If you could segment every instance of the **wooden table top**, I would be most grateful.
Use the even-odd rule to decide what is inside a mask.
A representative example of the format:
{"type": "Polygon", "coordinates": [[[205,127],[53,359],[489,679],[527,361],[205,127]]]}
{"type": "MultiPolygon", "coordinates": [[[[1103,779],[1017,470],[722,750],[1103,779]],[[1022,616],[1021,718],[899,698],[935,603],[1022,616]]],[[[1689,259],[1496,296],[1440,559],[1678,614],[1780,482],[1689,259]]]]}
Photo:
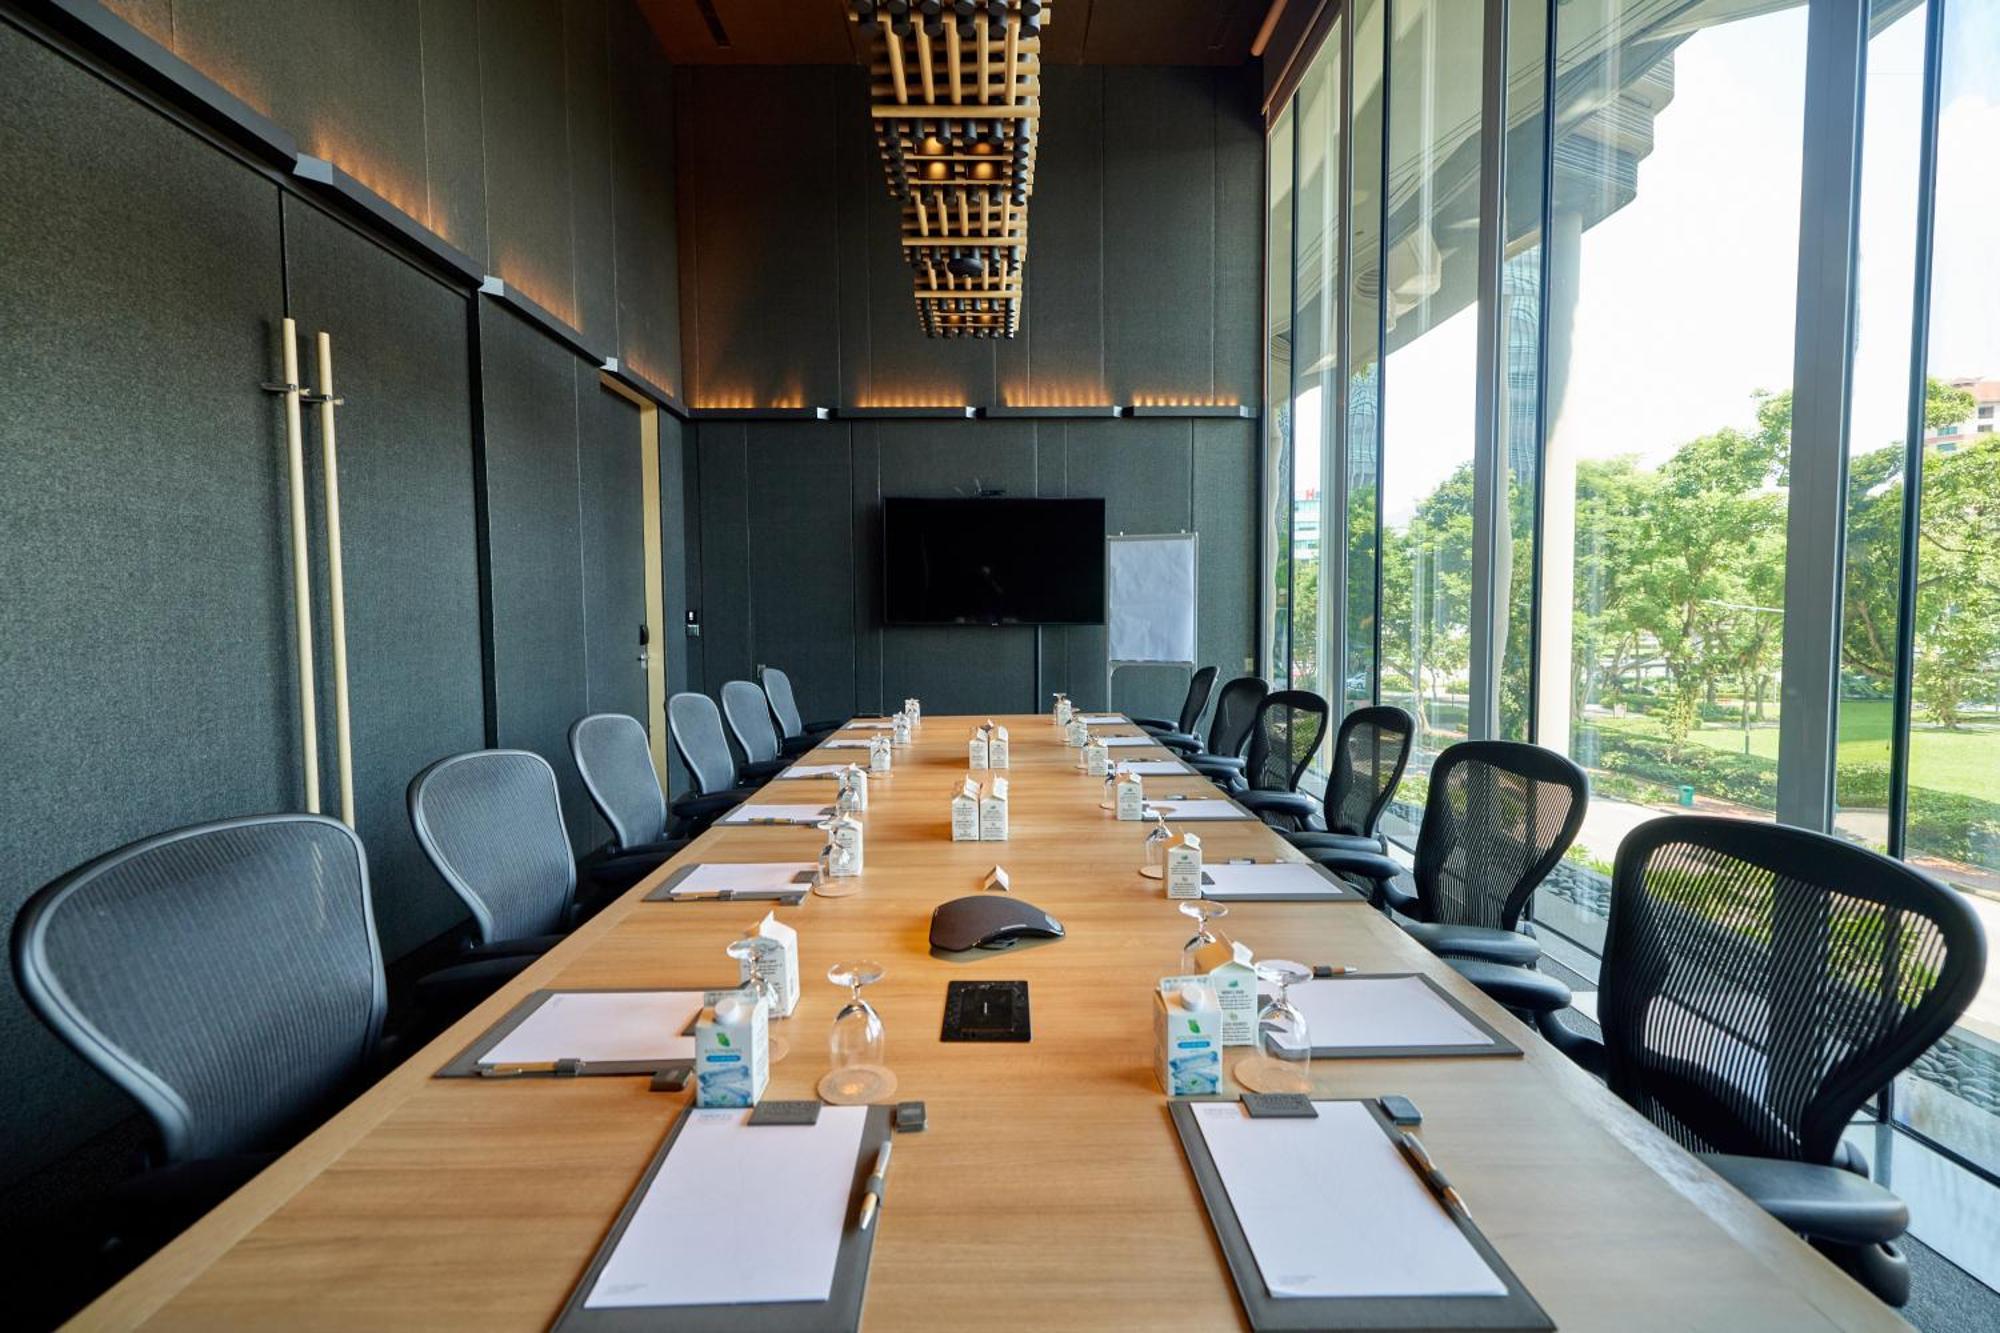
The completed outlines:
{"type": "MultiPolygon", "coordinates": [[[[826,1034],[844,992],[823,979],[834,960],[873,957],[887,973],[867,994],[882,1015],[899,1098],[927,1102],[929,1129],[897,1137],[893,1187],[879,1223],[864,1311],[868,1329],[1237,1328],[1244,1317],[1153,1073],[1151,989],[1177,966],[1191,924],[1137,868],[1144,828],[1098,809],[1100,781],[1081,774],[1048,716],[1003,716],[1012,740],[1010,841],[949,842],[948,789],[963,773],[972,718],[927,717],[889,776],[871,782],[862,893],[776,910],[799,930],[804,998],[781,1030],[793,1052],[773,1068],[769,1097],[808,1097],[826,1066],[826,1034]],[[963,964],[931,957],[926,938],[931,907],[976,889],[996,861],[1009,869],[1015,893],[1058,916],[1068,938],[963,964]],[[938,1039],[946,982],[952,978],[1028,979],[1034,1038],[1029,1045],[944,1044],[938,1039]]],[[[360,1098],[77,1317],[77,1326],[547,1329],[689,1095],[649,1092],[646,1078],[434,1080],[433,1072],[535,988],[731,985],[735,966],[722,950],[767,904],[641,902],[646,891],[682,862],[814,859],[821,834],[810,828],[713,829],[360,1098]]],[[[1317,1096],[1411,1095],[1425,1114],[1421,1136],[1499,1252],[1562,1330],[1900,1328],[1898,1318],[1365,904],[1235,903],[1225,928],[1263,955],[1429,974],[1526,1050],[1522,1058],[1314,1061],[1317,1096]]],[[[1260,823],[1202,822],[1207,858],[1296,856],[1260,823]]],[[[770,801],[832,800],[831,781],[787,781],[770,801]]],[[[1216,794],[1193,776],[1147,779],[1149,795],[1216,794]]],[[[849,751],[820,751],[801,763],[851,758],[849,751]]]]}

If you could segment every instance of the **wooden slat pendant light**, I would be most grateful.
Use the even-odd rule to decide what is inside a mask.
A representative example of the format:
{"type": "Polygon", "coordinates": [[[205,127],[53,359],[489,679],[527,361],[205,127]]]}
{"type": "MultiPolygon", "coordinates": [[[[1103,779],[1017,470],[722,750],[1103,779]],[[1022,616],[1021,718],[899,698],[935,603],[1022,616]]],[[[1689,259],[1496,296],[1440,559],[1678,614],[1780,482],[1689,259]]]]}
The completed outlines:
{"type": "Polygon", "coordinates": [[[890,191],[902,204],[902,246],[914,273],[915,298],[923,331],[933,337],[1012,337],[1018,331],[1027,241],[1027,201],[1032,190],[1040,109],[1040,32],[1050,17],[1050,0],[849,0],[849,17],[873,34],[876,56],[871,62],[872,117],[890,191]]]}

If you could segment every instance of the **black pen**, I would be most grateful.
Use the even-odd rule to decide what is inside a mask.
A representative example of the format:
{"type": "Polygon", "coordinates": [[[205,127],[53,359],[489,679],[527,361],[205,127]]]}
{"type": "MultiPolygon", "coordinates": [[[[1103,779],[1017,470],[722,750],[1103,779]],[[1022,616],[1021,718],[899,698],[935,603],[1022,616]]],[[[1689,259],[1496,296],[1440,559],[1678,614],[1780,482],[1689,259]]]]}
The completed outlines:
{"type": "Polygon", "coordinates": [[[1399,1149],[1447,1210],[1460,1220],[1469,1224],[1471,1220],[1469,1212],[1457,1190],[1436,1166],[1419,1140],[1405,1130],[1399,1134],[1397,1140],[1399,1149]]]}

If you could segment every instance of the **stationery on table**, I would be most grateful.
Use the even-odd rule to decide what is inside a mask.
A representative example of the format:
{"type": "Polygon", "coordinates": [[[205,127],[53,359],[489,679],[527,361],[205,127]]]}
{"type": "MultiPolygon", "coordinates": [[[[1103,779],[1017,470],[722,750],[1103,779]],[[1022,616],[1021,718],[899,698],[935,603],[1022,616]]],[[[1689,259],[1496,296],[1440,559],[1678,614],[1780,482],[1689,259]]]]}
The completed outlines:
{"type": "Polygon", "coordinates": [[[702,863],[681,868],[646,896],[646,901],[662,901],[776,899],[797,903],[810,888],[817,870],[816,862],[751,862],[747,863],[702,863]]]}
{"type": "Polygon", "coordinates": [[[1519,1049],[1432,981],[1421,974],[1348,974],[1292,985],[1289,1000],[1304,1015],[1312,1042],[1312,1058],[1379,1058],[1439,1056],[1519,1055],[1519,1049]]]}
{"type": "Polygon", "coordinates": [[[527,1075],[592,1075],[653,1073],[672,1065],[691,1065],[696,1045],[689,1026],[703,1007],[704,991],[697,989],[600,991],[536,991],[439,1071],[439,1077],[509,1077],[527,1075]]]}
{"type": "Polygon", "coordinates": [[[853,721],[838,729],[844,731],[893,730],[894,724],[891,720],[877,720],[853,721]]]}
{"type": "Polygon", "coordinates": [[[774,780],[791,780],[836,778],[847,765],[836,763],[824,764],[795,764],[779,773],[774,780]]]}
{"type": "Polygon", "coordinates": [[[1127,762],[1126,767],[1139,776],[1190,776],[1192,771],[1188,766],[1176,760],[1134,760],[1127,762]]]}
{"type": "Polygon", "coordinates": [[[1473,1223],[1457,1193],[1422,1148],[1406,1149],[1368,1102],[1315,1099],[1304,1114],[1254,1116],[1239,1102],[1181,1102],[1173,1105],[1173,1118],[1253,1328],[1439,1328],[1548,1329],[1554,1326],[1473,1223]]]}
{"type": "Polygon", "coordinates": [[[824,1106],[809,1123],[753,1124],[751,1109],[691,1109],[682,1113],[555,1322],[555,1329],[607,1333],[639,1327],[671,1331],[747,1327],[780,1330],[857,1328],[874,1236],[889,1212],[880,1178],[886,1172],[889,1108],[824,1106]]]}
{"type": "Polygon", "coordinates": [[[865,739],[831,739],[821,742],[818,748],[831,749],[869,749],[871,742],[865,739]]]}
{"type": "Polygon", "coordinates": [[[742,826],[750,825],[817,826],[835,812],[831,806],[794,804],[746,804],[735,807],[716,821],[718,825],[742,826]]]}
{"type": "Polygon", "coordinates": [[[1078,715],[1085,724],[1090,726],[1124,724],[1127,720],[1124,715],[1116,713],[1085,713],[1078,715]]]}
{"type": "Polygon", "coordinates": [[[1212,798],[1178,799],[1167,798],[1159,800],[1148,800],[1145,809],[1148,816],[1157,812],[1171,821],[1180,822],[1194,820],[1250,820],[1256,818],[1234,802],[1226,799],[1212,798]]]}
{"type": "Polygon", "coordinates": [[[1259,864],[1231,863],[1207,863],[1201,897],[1216,901],[1338,901],[1367,902],[1365,895],[1311,862],[1270,862],[1259,864]]]}
{"type": "Polygon", "coordinates": [[[1103,743],[1108,747],[1114,748],[1123,747],[1157,746],[1156,740],[1150,736],[1140,736],[1118,735],[1103,738],[1103,743]]]}

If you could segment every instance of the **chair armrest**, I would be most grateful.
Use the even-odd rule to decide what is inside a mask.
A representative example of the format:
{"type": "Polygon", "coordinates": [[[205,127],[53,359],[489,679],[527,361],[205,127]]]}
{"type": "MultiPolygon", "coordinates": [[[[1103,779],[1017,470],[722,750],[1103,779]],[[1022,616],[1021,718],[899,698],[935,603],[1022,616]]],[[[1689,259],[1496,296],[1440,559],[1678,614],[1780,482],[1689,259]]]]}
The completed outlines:
{"type": "Polygon", "coordinates": [[[1242,793],[1236,798],[1239,804],[1258,814],[1277,814],[1304,820],[1318,813],[1320,803],[1304,793],[1251,789],[1242,793]]]}
{"type": "Polygon", "coordinates": [[[1302,849],[1310,860],[1336,873],[1355,875],[1378,882],[1391,881],[1404,873],[1403,867],[1390,858],[1379,853],[1352,850],[1307,848],[1302,849]]]}
{"type": "Polygon", "coordinates": [[[1182,755],[1188,764],[1198,772],[1219,782],[1226,780],[1242,783],[1246,771],[1243,759],[1209,754],[1182,755]]]}
{"type": "Polygon", "coordinates": [[[1538,1015],[1553,1013],[1569,1007],[1573,998],[1570,989],[1558,979],[1526,968],[1475,959],[1448,959],[1449,965],[1490,997],[1511,1010],[1538,1015]]]}
{"type": "Polygon", "coordinates": [[[671,805],[671,812],[676,818],[693,822],[715,818],[741,803],[753,793],[746,789],[731,789],[723,792],[690,794],[676,799],[671,805]]]}
{"type": "Polygon", "coordinates": [[[1158,718],[1133,716],[1129,718],[1132,723],[1149,732],[1173,732],[1178,733],[1180,729],[1177,721],[1158,718]]]}
{"type": "Polygon", "coordinates": [[[1172,734],[1156,734],[1151,737],[1154,743],[1170,750],[1184,758],[1192,758],[1203,754],[1203,746],[1198,739],[1184,735],[1172,734]]]}
{"type": "Polygon", "coordinates": [[[1469,958],[1517,968],[1532,968],[1541,955],[1540,945],[1531,937],[1497,928],[1449,924],[1413,923],[1405,927],[1406,933],[1433,953],[1450,960],[1469,958]]]}
{"type": "Polygon", "coordinates": [[[1543,1037],[1560,1052],[1587,1072],[1601,1079],[1607,1077],[1608,1057],[1602,1041],[1563,1025],[1556,1018],[1553,1012],[1535,1014],[1537,1028],[1543,1037]]]}
{"type": "Polygon", "coordinates": [[[1384,842],[1379,838],[1315,830],[1281,831],[1281,835],[1295,847],[1305,851],[1324,850],[1345,850],[1384,855],[1384,842]]]}
{"type": "Polygon", "coordinates": [[[1885,1188],[1841,1167],[1771,1158],[1709,1153],[1698,1153],[1704,1163],[1789,1229],[1822,1240],[1851,1245],[1871,1245],[1891,1242],[1907,1230],[1909,1219],[1907,1204],[1885,1188]]]}

